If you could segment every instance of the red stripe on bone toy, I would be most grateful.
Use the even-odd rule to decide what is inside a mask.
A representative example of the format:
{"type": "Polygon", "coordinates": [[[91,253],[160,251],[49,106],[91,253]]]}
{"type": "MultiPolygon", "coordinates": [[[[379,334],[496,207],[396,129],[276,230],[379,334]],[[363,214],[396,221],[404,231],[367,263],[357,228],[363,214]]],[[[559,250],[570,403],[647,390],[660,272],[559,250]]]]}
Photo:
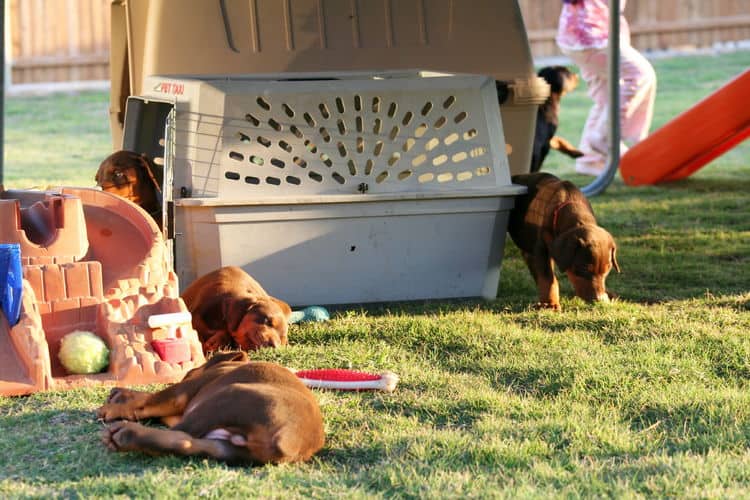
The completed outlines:
{"type": "Polygon", "coordinates": [[[151,344],[152,348],[162,360],[171,363],[181,363],[192,359],[189,342],[185,338],[177,337],[177,330],[182,324],[191,325],[192,317],[190,311],[180,311],[180,312],[157,314],[149,316],[147,320],[148,326],[153,329],[162,328],[167,328],[166,338],[152,339],[151,344]]]}
{"type": "Polygon", "coordinates": [[[388,392],[392,392],[395,388],[399,379],[395,373],[389,371],[385,371],[378,374],[348,369],[314,369],[310,370],[292,370],[308,388],[316,388],[346,390],[380,390],[388,392]]]}

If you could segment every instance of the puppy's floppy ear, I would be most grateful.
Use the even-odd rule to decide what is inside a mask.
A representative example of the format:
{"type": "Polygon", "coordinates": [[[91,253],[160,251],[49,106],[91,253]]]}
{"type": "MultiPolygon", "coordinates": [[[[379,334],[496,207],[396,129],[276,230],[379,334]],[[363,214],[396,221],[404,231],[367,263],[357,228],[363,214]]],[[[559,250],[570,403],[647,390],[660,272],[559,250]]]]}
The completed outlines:
{"type": "Polygon", "coordinates": [[[95,177],[94,179],[98,186],[100,183],[105,181],[105,174],[106,168],[109,162],[109,159],[105,159],[105,160],[101,162],[96,172],[95,177]]]}
{"type": "Polygon", "coordinates": [[[269,297],[270,299],[280,307],[284,314],[287,319],[289,319],[291,315],[292,311],[290,306],[284,301],[280,299],[278,299],[274,297],[269,297]]]}
{"type": "Polygon", "coordinates": [[[560,235],[552,241],[549,247],[550,256],[555,262],[561,271],[565,271],[571,267],[577,251],[579,247],[583,246],[583,242],[575,233],[572,229],[560,235]]]}
{"type": "Polygon", "coordinates": [[[230,297],[225,297],[222,303],[222,313],[227,326],[227,331],[230,332],[235,331],[239,325],[242,319],[255,300],[248,298],[238,299],[230,297]]]}
{"type": "Polygon", "coordinates": [[[611,249],[611,263],[613,268],[619,273],[620,273],[620,268],[616,259],[616,251],[617,249],[615,244],[613,242],[613,245],[611,249]]]}
{"type": "Polygon", "coordinates": [[[207,368],[222,362],[231,361],[241,361],[243,362],[248,360],[247,353],[240,351],[234,352],[226,352],[218,354],[213,355],[206,363],[203,367],[207,368]]]}

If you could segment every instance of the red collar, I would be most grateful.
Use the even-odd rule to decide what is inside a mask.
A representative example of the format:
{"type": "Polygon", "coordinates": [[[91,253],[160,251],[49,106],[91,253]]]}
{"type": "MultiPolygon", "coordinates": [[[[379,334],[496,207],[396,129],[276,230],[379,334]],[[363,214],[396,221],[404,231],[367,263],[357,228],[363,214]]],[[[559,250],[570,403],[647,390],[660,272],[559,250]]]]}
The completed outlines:
{"type": "Polygon", "coordinates": [[[558,217],[560,210],[566,206],[571,204],[574,203],[570,200],[568,200],[557,205],[553,211],[552,230],[553,233],[556,233],[557,229],[557,225],[558,217]]]}

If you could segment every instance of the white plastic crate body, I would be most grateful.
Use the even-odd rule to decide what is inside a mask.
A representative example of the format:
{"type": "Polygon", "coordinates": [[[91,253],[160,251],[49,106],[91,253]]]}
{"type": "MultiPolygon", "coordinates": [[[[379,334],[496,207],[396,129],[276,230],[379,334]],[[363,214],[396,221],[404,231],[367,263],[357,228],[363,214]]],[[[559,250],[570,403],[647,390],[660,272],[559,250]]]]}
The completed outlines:
{"type": "Polygon", "coordinates": [[[279,81],[262,77],[187,79],[153,78],[149,88],[160,90],[150,97],[174,96],[176,112],[167,162],[174,178],[175,267],[184,288],[201,275],[228,264],[243,267],[269,291],[294,305],[366,302],[480,296],[493,299],[496,294],[509,211],[520,188],[511,184],[494,82],[482,76],[445,76],[425,78],[412,71],[379,79],[361,75],[340,75],[336,81],[279,81]]]}
{"type": "Polygon", "coordinates": [[[459,197],[433,197],[331,202],[330,197],[320,202],[310,200],[291,205],[263,204],[237,206],[230,204],[202,204],[197,200],[185,200],[181,211],[191,229],[186,245],[194,249],[189,267],[198,276],[224,265],[238,265],[254,276],[270,294],[281,297],[293,305],[352,303],[461,297],[494,298],[497,291],[509,211],[513,203],[511,195],[469,198],[459,197]]]}

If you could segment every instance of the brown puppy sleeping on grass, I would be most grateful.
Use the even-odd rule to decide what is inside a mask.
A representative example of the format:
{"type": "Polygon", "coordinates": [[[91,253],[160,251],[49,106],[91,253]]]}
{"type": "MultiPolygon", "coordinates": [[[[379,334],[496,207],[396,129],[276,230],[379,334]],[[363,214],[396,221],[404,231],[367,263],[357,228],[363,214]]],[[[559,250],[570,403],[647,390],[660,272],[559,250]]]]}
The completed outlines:
{"type": "Polygon", "coordinates": [[[540,306],[560,310],[559,287],[554,271],[554,263],[566,274],[574,287],[576,295],[587,301],[609,301],[610,295],[605,286],[605,279],[612,269],[620,271],[616,258],[616,244],[610,233],[598,226],[591,206],[583,193],[573,184],[545,172],[512,176],[512,183],[527,186],[529,192],[516,198],[514,207],[510,213],[508,231],[514,243],[518,246],[537,285],[540,306]]]}
{"type": "Polygon", "coordinates": [[[231,352],[215,355],[205,364],[188,372],[181,382],[153,393],[114,388],[104,405],[97,410],[98,417],[110,423],[103,432],[102,440],[112,451],[138,451],[151,455],[206,456],[230,463],[264,464],[305,461],[323,447],[325,439],[321,413],[314,395],[291,371],[277,364],[265,362],[248,362],[246,353],[231,352]],[[159,417],[170,429],[147,427],[135,421],[159,417]]]}
{"type": "Polygon", "coordinates": [[[291,315],[291,308],[286,302],[268,295],[259,283],[239,267],[229,266],[211,272],[197,279],[183,292],[181,296],[192,315],[192,324],[198,334],[205,353],[227,347],[254,350],[263,347],[277,347],[287,344],[288,321],[291,315]]]}

